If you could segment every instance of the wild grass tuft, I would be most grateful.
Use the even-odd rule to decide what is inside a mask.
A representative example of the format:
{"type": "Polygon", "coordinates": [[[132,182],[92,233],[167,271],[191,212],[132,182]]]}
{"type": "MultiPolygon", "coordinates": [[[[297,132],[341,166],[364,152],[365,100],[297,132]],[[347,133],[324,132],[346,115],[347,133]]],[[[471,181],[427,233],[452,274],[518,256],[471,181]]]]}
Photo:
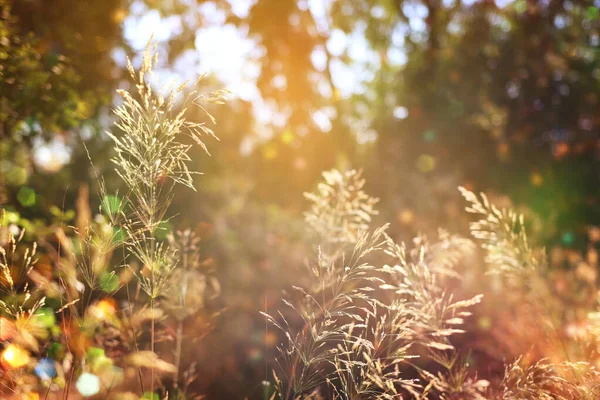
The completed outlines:
{"type": "MultiPolygon", "coordinates": [[[[451,371],[455,364],[451,336],[464,332],[460,327],[469,314],[468,308],[480,302],[481,296],[459,301],[445,291],[441,283],[447,277],[457,276],[453,267],[463,253],[471,251],[474,245],[468,240],[441,233],[440,242],[431,244],[424,238],[417,238],[413,250],[396,243],[386,232],[388,224],[371,230],[371,218],[378,212],[373,208],[377,201],[362,190],[365,182],[356,171],[341,172],[333,170],[323,174],[325,181],[319,184],[317,193],[305,196],[313,203],[305,218],[307,225],[311,227],[327,249],[326,254],[320,246],[315,262],[311,263],[312,283],[309,287],[293,287],[299,294],[295,300],[284,300],[285,305],[301,318],[302,323],[297,330],[280,311],[278,316],[266,315],[267,319],[283,333],[286,339],[280,348],[278,384],[279,396],[283,399],[296,399],[328,388],[333,397],[342,399],[399,398],[407,395],[422,398],[445,387],[444,376],[420,371],[415,359],[426,357],[451,371]]],[[[486,387],[485,381],[472,381],[465,378],[461,384],[477,392],[486,387]]]]}
{"type": "Polygon", "coordinates": [[[182,363],[182,351],[185,335],[183,321],[202,312],[205,320],[210,321],[212,314],[206,310],[206,301],[220,293],[218,283],[198,252],[198,239],[188,230],[174,233],[166,240],[159,234],[170,217],[168,213],[175,185],[182,185],[194,190],[193,176],[198,173],[190,168],[190,140],[208,153],[205,138],[217,138],[205,122],[191,122],[186,117],[186,107],[193,105],[201,108],[211,124],[215,121],[202,104],[224,102],[226,91],[203,94],[196,89],[201,77],[190,90],[187,82],[155,88],[152,77],[158,58],[155,44],[150,40],[143,55],[141,68],[136,71],[128,59],[127,64],[134,91],[119,90],[123,102],[114,111],[116,132],[107,132],[116,153],[112,161],[125,189],[121,194],[109,194],[103,178],[99,177],[101,203],[100,212],[94,219],[88,205],[87,190],[79,191],[77,227],[56,227],[54,244],[45,241],[44,246],[55,260],[56,271],[45,272],[34,270],[36,245],[19,255],[23,265],[16,269],[18,242],[23,233],[17,238],[9,231],[0,227],[0,233],[8,232],[0,247],[0,286],[3,291],[0,303],[0,330],[10,330],[10,336],[0,331],[0,339],[6,344],[21,346],[8,355],[11,361],[17,353],[24,363],[8,363],[15,370],[0,376],[4,387],[17,396],[36,396],[42,388],[46,399],[78,397],[77,391],[86,396],[98,394],[110,398],[185,398],[194,374],[194,363],[184,370],[182,363]],[[170,319],[176,321],[174,354],[159,355],[157,323],[170,319]],[[45,360],[45,367],[56,371],[56,377],[37,379],[33,373],[23,374],[21,368],[33,369],[37,359],[45,360]],[[128,297],[119,304],[112,296],[119,290],[128,297]],[[60,303],[52,308],[45,307],[47,297],[60,303]]]}

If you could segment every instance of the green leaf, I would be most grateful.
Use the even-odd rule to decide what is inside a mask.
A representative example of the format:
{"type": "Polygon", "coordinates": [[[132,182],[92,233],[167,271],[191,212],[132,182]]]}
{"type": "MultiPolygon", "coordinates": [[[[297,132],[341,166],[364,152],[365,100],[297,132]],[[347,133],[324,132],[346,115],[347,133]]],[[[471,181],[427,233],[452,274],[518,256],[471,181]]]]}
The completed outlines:
{"type": "Polygon", "coordinates": [[[113,228],[113,235],[112,240],[113,244],[118,244],[122,243],[125,239],[126,235],[126,231],[122,228],[116,226],[114,227],[113,228]]]}
{"type": "Polygon", "coordinates": [[[102,199],[101,206],[102,212],[106,215],[115,215],[120,212],[122,207],[122,203],[120,198],[114,195],[107,195],[102,199]]]}

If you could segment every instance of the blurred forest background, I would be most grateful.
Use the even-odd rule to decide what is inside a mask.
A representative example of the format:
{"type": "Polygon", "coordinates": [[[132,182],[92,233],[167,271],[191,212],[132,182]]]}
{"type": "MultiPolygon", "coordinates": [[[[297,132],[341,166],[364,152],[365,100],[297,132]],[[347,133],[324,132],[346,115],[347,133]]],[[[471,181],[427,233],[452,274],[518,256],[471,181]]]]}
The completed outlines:
{"type": "Polygon", "coordinates": [[[392,221],[391,235],[403,239],[441,227],[466,233],[468,219],[457,186],[488,193],[527,214],[535,240],[547,247],[583,251],[593,244],[588,232],[600,219],[600,1],[584,0],[175,0],[0,0],[0,203],[12,221],[27,228],[26,240],[40,240],[56,226],[74,224],[75,210],[83,200],[94,214],[99,206],[95,173],[104,174],[111,189],[120,185],[110,161],[112,146],[104,132],[111,127],[116,88],[127,86],[125,55],[139,65],[139,55],[152,33],[159,44],[161,81],[192,79],[206,71],[205,90],[224,88],[232,92],[228,105],[209,108],[218,122],[215,130],[221,141],[209,143],[211,158],[194,149],[194,168],[206,174],[195,178],[197,192],[182,191],[175,197],[168,229],[192,227],[208,237],[202,244],[203,255],[214,259],[223,294],[218,300],[227,317],[217,320],[215,331],[186,354],[190,359],[211,359],[211,363],[199,366],[198,391],[221,399],[260,392],[266,363],[274,357],[277,338],[267,333],[259,311],[273,306],[301,269],[307,251],[301,212],[308,206],[301,193],[314,190],[323,169],[363,168],[369,193],[381,199],[379,221],[392,221]]]}

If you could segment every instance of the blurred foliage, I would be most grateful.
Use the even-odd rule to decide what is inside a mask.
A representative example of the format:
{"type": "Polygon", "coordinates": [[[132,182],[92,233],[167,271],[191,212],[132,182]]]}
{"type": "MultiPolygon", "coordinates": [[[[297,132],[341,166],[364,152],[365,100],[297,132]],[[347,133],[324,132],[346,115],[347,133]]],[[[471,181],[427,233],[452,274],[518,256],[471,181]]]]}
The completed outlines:
{"type": "Polygon", "coordinates": [[[12,134],[15,129],[39,131],[43,133],[58,133],[78,125],[82,121],[95,116],[99,107],[110,101],[115,78],[115,66],[109,52],[120,43],[122,18],[117,12],[125,13],[125,9],[120,9],[121,0],[97,2],[42,1],[30,0],[17,1],[3,0],[0,4],[1,15],[0,26],[2,39],[0,56],[2,60],[1,79],[2,106],[1,129],[3,136],[12,134]]]}
{"type": "MultiPolygon", "coordinates": [[[[576,244],[582,244],[586,223],[598,223],[598,121],[600,82],[597,50],[600,32],[597,1],[459,1],[347,0],[312,2],[298,0],[252,1],[247,14],[236,11],[236,1],[199,1],[199,5],[214,4],[226,17],[211,24],[232,24],[256,41],[259,51],[251,58],[262,66],[256,84],[267,107],[286,121],[254,130],[270,129],[275,137],[262,143],[252,154],[259,175],[257,191],[283,204],[294,203],[292,195],[308,188],[320,171],[338,163],[365,166],[367,176],[390,213],[411,212],[428,217],[430,229],[457,212],[455,187],[462,183],[478,189],[508,194],[520,204],[526,204],[551,225],[544,240],[558,241],[565,232],[575,232],[576,244]],[[326,127],[316,123],[315,112],[329,121],[326,127]],[[394,174],[393,182],[379,176],[394,174]]],[[[174,49],[191,48],[196,30],[211,20],[193,25],[187,18],[182,34],[172,37],[168,45],[174,49]]],[[[175,1],[161,9],[166,16],[192,7],[185,1],[175,1]]]]}
{"type": "Polygon", "coordinates": [[[23,213],[29,218],[50,222],[52,215],[47,214],[50,206],[71,208],[76,196],[77,182],[89,180],[88,160],[81,142],[85,138],[96,154],[101,154],[105,147],[96,134],[104,124],[101,119],[103,110],[111,101],[120,72],[111,56],[111,51],[121,44],[121,23],[126,13],[120,0],[98,2],[84,1],[80,2],[23,0],[17,1],[1,0],[0,8],[0,201],[16,211],[23,213]],[[68,162],[74,168],[62,168],[68,162]],[[68,191],[69,184],[73,184],[75,190],[68,191]]]}
{"type": "MultiPolygon", "coordinates": [[[[236,115],[231,152],[237,152],[246,133],[259,143],[248,158],[235,153],[230,161],[248,163],[259,177],[254,192],[261,201],[274,201],[286,206],[298,201],[295,194],[312,187],[321,171],[334,165],[365,166],[367,175],[393,220],[402,212],[428,216],[432,228],[456,211],[455,185],[465,184],[478,189],[508,194],[519,203],[526,203],[552,225],[546,240],[557,241],[566,232],[574,232],[578,243],[584,238],[584,223],[597,223],[598,167],[598,87],[597,48],[599,37],[598,7],[593,1],[501,2],[350,0],[314,2],[291,0],[250,2],[247,14],[239,11],[239,1],[164,1],[135,2],[132,6],[158,11],[163,18],[179,18],[179,31],[164,44],[172,61],[194,46],[194,37],[200,28],[232,24],[257,44],[249,60],[262,66],[256,83],[266,107],[279,119],[270,126],[256,124],[252,106],[240,101],[225,113],[236,115]],[[213,18],[202,14],[210,4],[224,17],[213,18]],[[392,183],[375,177],[382,172],[395,175],[392,183]],[[269,140],[259,131],[273,132],[269,140]]],[[[52,104],[44,104],[45,93],[9,91],[13,118],[4,121],[5,129],[30,126],[25,131],[65,135],[63,130],[83,122],[91,129],[100,104],[108,104],[108,94],[123,74],[109,52],[129,46],[121,37],[122,23],[128,16],[127,6],[115,0],[90,7],[81,2],[75,7],[31,0],[4,5],[3,26],[13,38],[8,66],[32,90],[46,90],[35,83],[61,68],[60,78],[47,95],[52,104]],[[21,72],[23,58],[36,60],[28,75],[21,72]]],[[[27,166],[10,172],[23,182],[27,166]]],[[[72,164],[87,163],[86,156],[74,154],[72,164]]],[[[88,144],[93,156],[102,143],[88,144]]]]}

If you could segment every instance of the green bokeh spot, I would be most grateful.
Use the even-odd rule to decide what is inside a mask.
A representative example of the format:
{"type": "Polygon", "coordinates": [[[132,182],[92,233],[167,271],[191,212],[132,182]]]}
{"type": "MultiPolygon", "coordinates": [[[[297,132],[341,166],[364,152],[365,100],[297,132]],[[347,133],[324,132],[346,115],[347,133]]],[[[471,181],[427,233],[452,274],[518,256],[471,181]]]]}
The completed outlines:
{"type": "Polygon", "coordinates": [[[597,19],[600,13],[600,11],[597,7],[591,6],[587,8],[586,13],[586,18],[590,20],[594,20],[597,19]]]}
{"type": "Polygon", "coordinates": [[[89,347],[87,351],[87,356],[88,360],[92,360],[105,357],[105,354],[104,349],[96,347],[89,347]]]}
{"type": "Polygon", "coordinates": [[[64,211],[58,207],[54,205],[52,205],[49,209],[50,213],[56,218],[57,218],[62,221],[70,221],[74,219],[75,217],[75,211],[71,209],[64,211]]]}
{"type": "Polygon", "coordinates": [[[119,289],[119,280],[118,276],[116,276],[114,272],[103,272],[99,278],[99,284],[102,290],[108,293],[113,293],[119,289]]]}
{"type": "Polygon", "coordinates": [[[52,308],[46,307],[44,307],[39,309],[37,313],[35,315],[36,320],[43,326],[47,328],[50,328],[54,326],[56,321],[54,311],[52,308]]]}
{"type": "Polygon", "coordinates": [[[140,399],[141,400],[160,400],[159,396],[157,393],[149,392],[145,392],[140,399]]]}
{"type": "Polygon", "coordinates": [[[60,326],[56,325],[55,325],[51,327],[50,330],[52,337],[56,338],[62,334],[62,330],[60,326]]]}
{"type": "Polygon", "coordinates": [[[19,213],[10,211],[5,211],[4,213],[0,213],[0,225],[6,225],[12,223],[19,223],[20,219],[20,217],[19,213]]]}
{"type": "Polygon", "coordinates": [[[437,136],[436,132],[430,129],[430,130],[425,131],[423,135],[423,139],[427,142],[434,142],[437,136]]]}
{"type": "Polygon", "coordinates": [[[27,182],[28,176],[27,170],[24,168],[16,166],[12,166],[6,174],[7,181],[11,184],[15,186],[23,185],[27,182]]]}
{"type": "Polygon", "coordinates": [[[526,10],[527,12],[527,1],[525,0],[519,0],[514,4],[515,10],[516,12],[520,14],[525,12],[526,10]]]}
{"type": "Polygon", "coordinates": [[[34,190],[32,188],[28,187],[21,187],[17,195],[17,199],[21,205],[25,207],[29,207],[33,206],[36,202],[36,194],[34,190]]]}
{"type": "Polygon", "coordinates": [[[565,232],[562,236],[562,240],[563,244],[568,245],[570,245],[574,243],[575,239],[575,237],[573,233],[571,232],[565,232]]]}

